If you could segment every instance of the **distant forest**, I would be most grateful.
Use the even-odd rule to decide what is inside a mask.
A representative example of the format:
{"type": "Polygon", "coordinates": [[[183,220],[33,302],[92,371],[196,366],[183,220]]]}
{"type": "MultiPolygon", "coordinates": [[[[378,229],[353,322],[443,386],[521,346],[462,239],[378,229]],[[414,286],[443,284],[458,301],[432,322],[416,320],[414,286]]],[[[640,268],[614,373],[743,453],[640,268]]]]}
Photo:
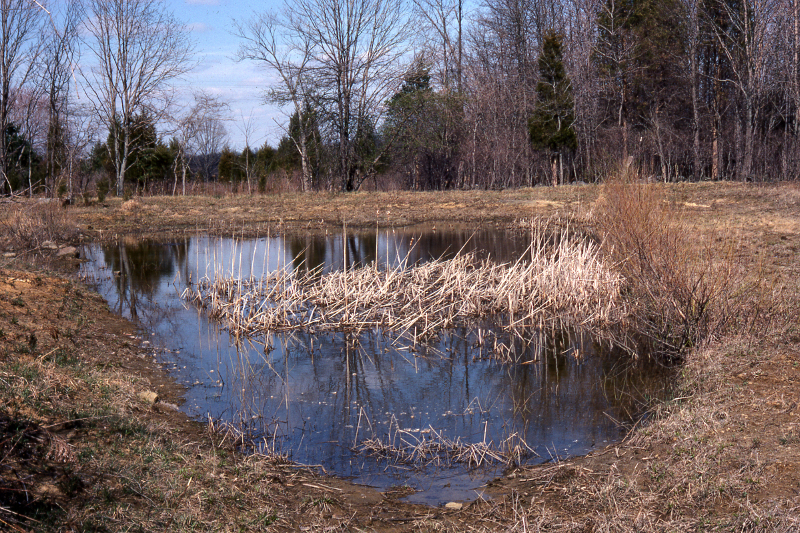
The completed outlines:
{"type": "Polygon", "coordinates": [[[796,180],[800,175],[800,0],[486,0],[466,6],[459,0],[287,0],[282,7],[237,21],[236,32],[241,42],[238,60],[257,63],[279,81],[265,93],[266,102],[286,109],[287,121],[278,145],[248,146],[262,125],[245,122],[246,148],[231,148],[226,132],[232,122],[226,101],[198,92],[188,106],[175,106],[175,81],[192,68],[194,52],[185,26],[155,0],[94,0],[58,2],[46,13],[37,2],[10,0],[2,4],[5,28],[0,36],[0,132],[0,194],[78,195],[142,190],[172,194],[191,193],[211,184],[227,183],[239,191],[402,189],[500,188],[599,181],[625,167],[635,167],[643,177],[656,181],[740,180],[749,181],[796,180]],[[78,86],[86,98],[73,97],[78,86]]]}

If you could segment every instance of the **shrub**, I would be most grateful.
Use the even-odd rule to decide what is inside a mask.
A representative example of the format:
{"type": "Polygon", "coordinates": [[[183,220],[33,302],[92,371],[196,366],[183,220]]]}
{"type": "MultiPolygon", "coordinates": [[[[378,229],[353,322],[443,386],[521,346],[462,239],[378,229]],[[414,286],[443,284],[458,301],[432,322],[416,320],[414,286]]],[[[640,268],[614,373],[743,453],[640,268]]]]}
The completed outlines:
{"type": "Polygon", "coordinates": [[[98,202],[100,203],[104,202],[109,190],[109,184],[107,179],[103,179],[98,182],[96,187],[97,189],[98,202]]]}
{"type": "Polygon", "coordinates": [[[744,270],[737,261],[733,243],[715,243],[713,236],[702,235],[688,224],[681,211],[667,201],[662,184],[644,184],[635,172],[625,171],[606,181],[595,214],[603,248],[626,280],[623,292],[630,305],[635,331],[647,340],[653,352],[682,360],[687,351],[702,341],[723,331],[745,313],[752,300],[748,300],[744,270]]]}

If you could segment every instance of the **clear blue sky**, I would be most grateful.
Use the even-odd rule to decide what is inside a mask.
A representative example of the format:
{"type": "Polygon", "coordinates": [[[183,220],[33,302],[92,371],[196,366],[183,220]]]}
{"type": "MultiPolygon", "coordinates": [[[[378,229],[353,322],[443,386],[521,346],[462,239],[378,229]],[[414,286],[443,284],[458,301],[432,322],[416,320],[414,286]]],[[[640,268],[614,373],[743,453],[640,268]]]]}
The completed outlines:
{"type": "Polygon", "coordinates": [[[235,35],[234,20],[246,21],[256,13],[280,8],[282,0],[255,1],[225,0],[169,0],[166,4],[176,17],[187,25],[195,42],[198,65],[180,84],[187,95],[194,89],[202,89],[218,97],[229,104],[231,121],[226,124],[232,147],[240,150],[244,145],[244,135],[240,132],[243,114],[246,119],[252,112],[254,128],[252,144],[255,149],[267,140],[275,147],[282,133],[275,120],[282,124],[288,121],[278,109],[264,103],[263,94],[273,81],[272,73],[252,62],[236,62],[235,57],[240,41],[235,35]]]}

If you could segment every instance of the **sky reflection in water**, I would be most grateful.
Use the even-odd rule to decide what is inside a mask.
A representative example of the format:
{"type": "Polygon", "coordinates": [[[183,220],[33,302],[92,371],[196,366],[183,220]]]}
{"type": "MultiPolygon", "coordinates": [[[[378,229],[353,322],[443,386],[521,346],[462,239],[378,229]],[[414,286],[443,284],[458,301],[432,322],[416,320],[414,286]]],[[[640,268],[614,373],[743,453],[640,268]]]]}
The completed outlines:
{"type": "Polygon", "coordinates": [[[433,465],[421,470],[356,453],[352,449],[368,437],[392,440],[423,438],[431,428],[452,440],[500,443],[516,433],[536,452],[525,460],[532,462],[585,453],[621,437],[621,428],[613,421],[631,421],[642,399],[662,395],[669,378],[647,363],[632,368],[587,335],[574,332],[531,332],[528,339],[499,337],[520,355],[521,364],[505,365],[486,359],[475,332],[459,328],[411,351],[377,331],[351,339],[342,334],[283,334],[237,342],[197,310],[178,299],[188,282],[219,272],[245,277],[285,266],[331,270],[378,262],[378,268],[445,257],[462,249],[476,251],[502,261],[516,261],[528,246],[525,235],[491,231],[462,231],[451,229],[435,232],[387,231],[319,236],[286,236],[239,241],[209,237],[192,237],[176,242],[135,241],[88,247],[84,274],[96,283],[113,310],[141,324],[158,350],[156,357],[187,390],[184,409],[190,416],[244,423],[259,435],[262,445],[288,453],[297,462],[322,465],[326,470],[374,486],[408,485],[420,491],[407,499],[432,504],[477,498],[482,484],[501,473],[502,466],[474,469],[433,465]]]}

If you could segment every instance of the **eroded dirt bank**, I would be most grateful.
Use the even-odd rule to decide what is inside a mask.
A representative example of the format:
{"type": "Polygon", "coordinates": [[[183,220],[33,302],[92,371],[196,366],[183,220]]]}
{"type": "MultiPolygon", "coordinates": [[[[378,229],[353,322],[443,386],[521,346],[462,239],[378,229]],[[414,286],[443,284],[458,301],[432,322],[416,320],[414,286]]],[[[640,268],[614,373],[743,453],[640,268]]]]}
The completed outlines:
{"type": "MultiPolygon", "coordinates": [[[[156,363],[136,326],[112,314],[102,300],[70,276],[76,260],[31,242],[0,265],[0,529],[31,531],[133,530],[312,531],[451,531],[612,530],[616,531],[797,530],[800,496],[800,333],[798,329],[797,252],[800,247],[800,188],[793,185],[761,187],[736,184],[671,185],[664,193],[700,236],[731,245],[742,262],[769,285],[758,311],[772,318],[769,330],[743,331],[697,349],[685,364],[676,400],[660,406],[646,424],[632,429],[626,441],[586,457],[512,472],[492,486],[493,501],[471,503],[459,511],[406,505],[396,499],[403,491],[383,494],[305,470],[235,453],[232,442],[187,419],[170,405],[180,404],[181,390],[156,363]],[[160,400],[153,405],[144,393],[156,392],[160,400]]],[[[70,208],[69,217],[80,230],[67,236],[69,240],[162,235],[196,230],[233,233],[287,230],[446,222],[510,224],[520,219],[558,214],[582,224],[590,221],[600,188],[590,186],[496,192],[408,193],[232,198],[146,198],[70,208]]],[[[19,204],[3,204],[3,210],[19,209],[19,204]]]]}

